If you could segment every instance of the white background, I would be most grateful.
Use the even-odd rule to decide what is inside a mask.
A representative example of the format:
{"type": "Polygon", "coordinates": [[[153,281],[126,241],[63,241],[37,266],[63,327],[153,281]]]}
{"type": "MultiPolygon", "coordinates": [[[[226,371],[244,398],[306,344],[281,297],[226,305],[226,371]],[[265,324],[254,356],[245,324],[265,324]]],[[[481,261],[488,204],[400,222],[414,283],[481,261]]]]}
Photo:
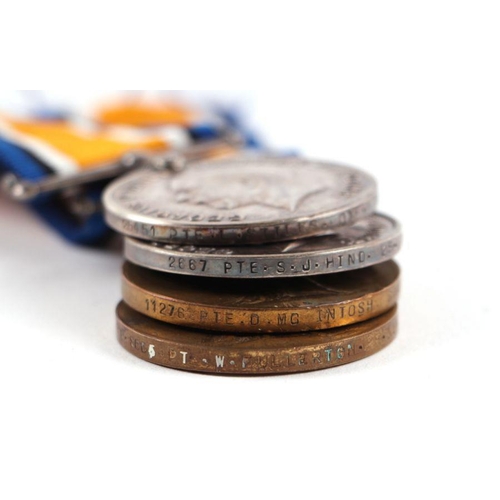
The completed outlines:
{"type": "MultiPolygon", "coordinates": [[[[289,3],[199,5],[162,12],[142,4],[150,24],[137,23],[138,12],[123,10],[115,20],[102,11],[71,13],[79,18],[80,36],[92,27],[94,38],[80,38],[63,22],[59,26],[66,43],[53,32],[38,33],[47,57],[36,57],[40,49],[33,36],[5,55],[9,82],[64,83],[68,89],[46,92],[49,98],[84,105],[104,93],[72,88],[117,79],[133,83],[261,86],[263,91],[209,91],[203,94],[242,102],[253,125],[272,146],[297,149],[308,156],[336,160],[366,169],[379,179],[380,210],[396,216],[403,224],[404,248],[397,259],[403,271],[399,337],[381,353],[357,363],[311,374],[262,378],[226,378],[185,373],[150,365],[129,355],[115,341],[114,308],[119,299],[120,252],[70,247],[26,209],[0,199],[0,374],[2,379],[0,423],[0,498],[222,498],[498,498],[499,423],[498,396],[500,333],[496,317],[499,294],[498,213],[500,146],[499,17],[495,2],[308,2],[295,8],[289,3]],[[135,35],[113,48],[103,19],[118,21],[115,35],[127,25],[135,35]]],[[[36,14],[24,17],[24,31],[37,34],[36,14]]]]}

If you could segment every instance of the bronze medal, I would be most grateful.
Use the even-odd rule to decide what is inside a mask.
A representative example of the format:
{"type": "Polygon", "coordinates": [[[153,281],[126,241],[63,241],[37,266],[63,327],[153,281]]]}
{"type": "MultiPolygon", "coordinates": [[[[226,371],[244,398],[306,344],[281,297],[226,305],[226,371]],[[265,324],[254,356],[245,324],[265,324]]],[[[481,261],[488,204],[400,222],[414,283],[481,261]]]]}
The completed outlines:
{"type": "Polygon", "coordinates": [[[246,336],[199,331],[161,322],[140,314],[121,302],[117,308],[117,332],[119,341],[124,348],[141,359],[163,366],[190,371],[234,375],[258,375],[302,372],[324,369],[352,362],[374,354],[389,344],[395,338],[397,327],[396,306],[382,315],[364,322],[334,329],[307,333],[294,333],[278,335],[258,335],[246,336]]]}
{"type": "Polygon", "coordinates": [[[123,265],[122,278],[122,289],[124,300],[130,307],[143,314],[168,323],[209,330],[239,333],[257,333],[296,332],[327,329],[363,321],[382,314],[396,304],[399,291],[399,267],[395,262],[390,261],[367,268],[335,275],[325,275],[278,280],[232,280],[174,275],[146,269],[127,262],[123,265]]]}

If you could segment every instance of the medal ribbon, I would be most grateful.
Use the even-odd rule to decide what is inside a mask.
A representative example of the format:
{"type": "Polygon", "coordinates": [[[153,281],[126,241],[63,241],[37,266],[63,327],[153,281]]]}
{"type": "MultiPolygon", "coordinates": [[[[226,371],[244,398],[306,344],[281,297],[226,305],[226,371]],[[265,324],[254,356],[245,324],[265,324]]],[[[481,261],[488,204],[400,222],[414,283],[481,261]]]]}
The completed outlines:
{"type": "MultiPolygon", "coordinates": [[[[137,152],[149,154],[185,149],[197,144],[220,138],[230,130],[242,133],[247,145],[256,146],[255,140],[242,130],[241,125],[234,112],[225,110],[207,111],[183,103],[164,101],[127,100],[103,106],[88,119],[68,114],[53,113],[49,110],[26,117],[20,118],[0,113],[0,175],[13,174],[17,180],[36,183],[49,178],[71,176],[100,169],[105,165],[117,163],[129,152],[137,152]]],[[[68,240],[80,244],[93,244],[103,239],[109,232],[100,210],[75,214],[60,193],[50,192],[40,194],[27,202],[42,218],[68,240]]],[[[100,181],[78,186],[79,196],[98,207],[102,191],[108,181],[100,181]]]]}

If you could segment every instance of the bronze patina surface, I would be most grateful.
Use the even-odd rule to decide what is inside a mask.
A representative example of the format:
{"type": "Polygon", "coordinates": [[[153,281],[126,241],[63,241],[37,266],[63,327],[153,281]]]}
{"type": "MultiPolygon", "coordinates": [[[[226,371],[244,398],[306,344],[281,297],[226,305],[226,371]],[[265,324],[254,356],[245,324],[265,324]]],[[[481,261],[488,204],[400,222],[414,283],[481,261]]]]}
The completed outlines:
{"type": "Polygon", "coordinates": [[[352,362],[374,354],[389,344],[395,338],[397,327],[396,306],[382,315],[364,322],[334,329],[307,333],[295,333],[276,335],[256,335],[246,336],[199,331],[161,322],[140,314],[121,302],[117,308],[117,332],[119,341],[124,348],[141,359],[163,366],[190,371],[234,375],[257,375],[302,372],[324,369],[352,362]]]}
{"type": "Polygon", "coordinates": [[[363,321],[382,314],[396,304],[399,291],[399,268],[395,262],[390,261],[367,268],[340,274],[293,278],[286,280],[233,280],[175,275],[146,269],[127,262],[122,267],[122,289],[124,301],[136,311],[156,319],[174,324],[217,331],[225,331],[243,334],[254,333],[296,332],[327,329],[363,321]]]}

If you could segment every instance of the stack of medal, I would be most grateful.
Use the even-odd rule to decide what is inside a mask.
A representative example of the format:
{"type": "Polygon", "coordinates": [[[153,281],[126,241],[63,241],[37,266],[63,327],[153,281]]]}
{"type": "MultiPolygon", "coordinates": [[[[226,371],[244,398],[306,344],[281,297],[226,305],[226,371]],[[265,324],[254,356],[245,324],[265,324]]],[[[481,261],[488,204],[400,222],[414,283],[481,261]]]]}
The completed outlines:
{"type": "Polygon", "coordinates": [[[354,168],[296,158],[275,158],[254,156],[192,163],[179,173],[139,171],[114,182],[105,192],[104,201],[107,223],[125,235],[125,262],[122,276],[123,300],[117,307],[118,338],[123,347],[140,359],[168,367],[199,372],[241,375],[277,374],[318,370],[356,361],[375,353],[393,341],[397,328],[396,306],[399,290],[399,267],[391,260],[401,246],[400,225],[390,217],[375,213],[376,185],[372,177],[354,168]]]}

